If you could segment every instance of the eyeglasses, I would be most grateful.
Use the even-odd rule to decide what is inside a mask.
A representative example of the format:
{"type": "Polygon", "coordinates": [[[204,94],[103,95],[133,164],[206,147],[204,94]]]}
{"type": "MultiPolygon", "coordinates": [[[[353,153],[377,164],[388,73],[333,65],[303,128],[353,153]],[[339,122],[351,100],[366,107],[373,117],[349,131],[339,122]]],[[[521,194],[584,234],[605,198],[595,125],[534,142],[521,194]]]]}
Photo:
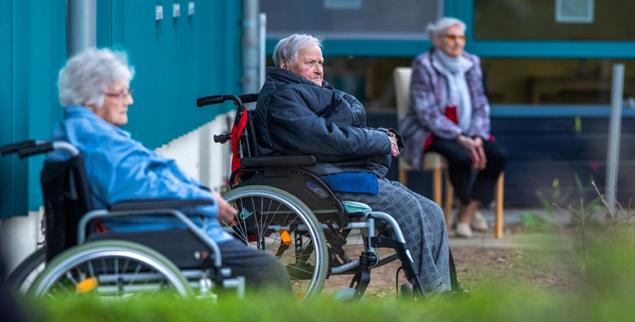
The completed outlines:
{"type": "Polygon", "coordinates": [[[307,61],[303,62],[304,65],[310,68],[319,68],[317,67],[323,68],[323,63],[322,61],[314,60],[309,60],[311,61],[307,61]]]}
{"type": "Polygon", "coordinates": [[[133,92],[133,90],[131,89],[126,89],[128,90],[123,90],[117,93],[109,93],[107,92],[103,94],[106,96],[107,96],[115,98],[124,99],[130,96],[132,96],[133,92]]]}
{"type": "Polygon", "coordinates": [[[456,41],[458,40],[465,41],[466,37],[463,35],[455,35],[447,34],[443,36],[449,41],[456,41]]]}

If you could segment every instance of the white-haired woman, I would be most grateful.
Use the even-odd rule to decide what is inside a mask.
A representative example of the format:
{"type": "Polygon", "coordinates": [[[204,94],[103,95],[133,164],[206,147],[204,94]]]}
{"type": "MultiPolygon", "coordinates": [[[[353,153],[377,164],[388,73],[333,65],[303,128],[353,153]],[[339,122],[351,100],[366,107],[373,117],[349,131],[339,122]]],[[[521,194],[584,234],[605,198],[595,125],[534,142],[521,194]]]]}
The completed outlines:
{"type": "Polygon", "coordinates": [[[399,154],[397,134],[387,130],[366,127],[366,116],[364,106],[353,96],[335,89],[323,79],[323,58],[319,40],[311,35],[294,34],[279,41],[274,50],[273,59],[275,67],[268,70],[267,78],[261,90],[255,112],[255,128],[258,139],[258,147],[261,155],[288,155],[307,154],[316,156],[318,164],[310,169],[322,178],[341,199],[366,203],[375,210],[385,212],[393,216],[401,227],[409,249],[413,255],[417,276],[407,276],[410,281],[422,286],[425,293],[432,294],[450,290],[449,247],[443,213],[435,203],[386,178],[391,159],[399,154]]]}
{"type": "MultiPolygon", "coordinates": [[[[229,266],[234,276],[245,276],[248,288],[270,284],[290,291],[290,283],[285,269],[275,258],[257,250],[249,248],[226,233],[221,227],[219,219],[231,223],[237,211],[219,196],[185,174],[173,160],[162,157],[131,138],[130,134],[119,127],[128,123],[127,109],[133,103],[132,92],[129,86],[135,72],[128,64],[125,55],[106,49],[92,49],[84,51],[70,58],[60,72],[58,82],[60,103],[64,106],[65,115],[54,135],[55,139],[67,141],[79,149],[85,160],[85,167],[95,207],[104,208],[111,204],[125,200],[154,199],[207,199],[211,204],[187,212],[220,247],[224,266],[229,266]]],[[[154,216],[140,217],[136,216],[125,219],[109,220],[106,224],[107,228],[118,232],[160,230],[185,227],[177,221],[169,217],[154,216]]],[[[59,154],[50,158],[60,158],[59,154]]]]}
{"type": "Polygon", "coordinates": [[[431,50],[416,57],[412,64],[411,99],[411,107],[405,118],[401,120],[400,127],[405,143],[404,155],[413,166],[420,167],[425,151],[435,151],[443,155],[448,161],[450,181],[461,203],[459,210],[456,234],[462,237],[472,237],[472,230],[487,230],[487,223],[477,210],[482,205],[488,205],[492,200],[496,181],[506,162],[506,153],[494,141],[490,133],[489,104],[484,92],[482,74],[479,58],[464,51],[465,43],[465,24],[458,19],[444,17],[426,28],[434,46],[431,50]],[[476,177],[471,176],[476,171],[476,177]]]}

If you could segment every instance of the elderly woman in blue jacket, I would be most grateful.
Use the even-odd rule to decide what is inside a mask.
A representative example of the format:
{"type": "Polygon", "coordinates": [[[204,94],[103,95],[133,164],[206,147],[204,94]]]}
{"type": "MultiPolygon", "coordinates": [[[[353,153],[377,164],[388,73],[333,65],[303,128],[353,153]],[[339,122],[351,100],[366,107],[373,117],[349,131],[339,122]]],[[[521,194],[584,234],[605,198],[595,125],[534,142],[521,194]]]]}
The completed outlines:
{"type": "MultiPolygon", "coordinates": [[[[124,55],[107,49],[99,50],[92,48],[73,56],[60,71],[58,83],[60,103],[64,106],[64,118],[55,131],[54,139],[67,141],[77,147],[85,159],[85,167],[95,207],[102,208],[119,201],[139,199],[209,199],[209,206],[198,207],[187,212],[207,233],[219,245],[224,265],[230,267],[234,276],[245,276],[248,288],[271,284],[290,290],[289,278],[283,266],[273,257],[244,245],[224,231],[218,219],[231,223],[237,211],[217,194],[211,192],[199,182],[185,174],[173,160],[162,157],[131,138],[130,134],[120,128],[128,123],[128,110],[133,101],[132,92],[128,86],[134,74],[124,55]]],[[[135,217],[106,221],[107,228],[117,232],[159,230],[185,227],[171,217],[151,216],[135,217]]],[[[60,158],[58,154],[50,158],[60,158]]]]}
{"type": "MultiPolygon", "coordinates": [[[[258,138],[258,147],[261,155],[283,155],[306,154],[315,155],[319,164],[310,169],[322,177],[341,199],[366,203],[375,210],[385,212],[393,216],[400,225],[409,248],[413,255],[420,284],[427,293],[438,293],[450,290],[449,249],[446,228],[442,211],[435,203],[411,191],[399,183],[385,179],[392,158],[399,154],[398,137],[391,131],[366,127],[366,116],[364,107],[354,96],[335,89],[323,79],[323,59],[320,41],[311,35],[294,34],[279,41],[274,50],[273,59],[275,67],[269,69],[266,80],[261,90],[255,113],[255,128],[258,138]]],[[[408,276],[410,280],[418,277],[408,276]]]]}

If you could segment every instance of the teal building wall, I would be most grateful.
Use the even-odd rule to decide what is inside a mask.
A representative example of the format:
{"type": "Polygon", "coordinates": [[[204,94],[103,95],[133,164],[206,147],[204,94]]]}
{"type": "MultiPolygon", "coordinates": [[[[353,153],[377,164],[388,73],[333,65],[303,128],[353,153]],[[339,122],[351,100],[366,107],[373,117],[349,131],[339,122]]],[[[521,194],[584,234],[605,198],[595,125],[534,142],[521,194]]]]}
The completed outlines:
{"type": "MultiPolygon", "coordinates": [[[[240,92],[241,59],[240,44],[241,2],[220,0],[194,1],[195,13],[188,16],[188,0],[99,0],[97,6],[97,47],[110,47],[127,52],[129,60],[136,73],[131,85],[134,90],[134,103],[129,111],[130,125],[125,128],[137,139],[153,149],[212,120],[217,115],[230,109],[229,105],[216,108],[200,109],[195,108],[195,100],[198,96],[229,92],[240,92]],[[163,6],[163,19],[155,20],[155,5],[163,6]],[[181,9],[180,17],[172,17],[172,4],[179,4],[181,9]]],[[[63,116],[57,98],[57,74],[67,57],[67,24],[65,0],[0,0],[0,63],[3,71],[0,75],[0,145],[27,139],[48,139],[54,126],[63,116]]],[[[0,158],[0,219],[25,214],[30,210],[35,210],[42,204],[39,183],[39,173],[43,160],[42,156],[23,161],[14,156],[0,158]]]]}

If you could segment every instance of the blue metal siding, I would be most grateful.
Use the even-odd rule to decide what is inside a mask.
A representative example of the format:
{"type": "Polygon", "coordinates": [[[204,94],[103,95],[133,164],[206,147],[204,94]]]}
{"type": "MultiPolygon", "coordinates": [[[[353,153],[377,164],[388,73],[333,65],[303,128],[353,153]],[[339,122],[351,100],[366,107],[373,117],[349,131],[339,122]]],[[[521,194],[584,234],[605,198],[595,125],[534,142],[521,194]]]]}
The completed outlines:
{"type": "MultiPolygon", "coordinates": [[[[135,90],[135,102],[130,111],[131,124],[126,129],[132,132],[133,136],[151,147],[159,146],[212,120],[215,116],[232,108],[229,104],[218,108],[196,109],[195,98],[204,95],[240,92],[240,34],[241,2],[219,0],[195,1],[196,9],[194,16],[187,16],[187,0],[99,0],[97,4],[97,46],[126,50],[137,73],[131,85],[135,90]],[[155,4],[164,5],[164,20],[155,21],[155,4]],[[172,3],[180,3],[181,17],[172,18],[172,3]]],[[[44,139],[49,138],[54,124],[61,118],[62,110],[58,102],[56,85],[58,72],[66,60],[66,0],[15,0],[0,2],[0,37],[5,45],[0,48],[0,61],[5,72],[0,77],[0,145],[29,138],[44,139]]],[[[26,161],[13,158],[0,158],[0,218],[26,214],[28,210],[35,210],[42,204],[39,180],[42,157],[26,161]]]]}
{"type": "MultiPolygon", "coordinates": [[[[4,44],[11,44],[0,47],[0,70],[5,71],[0,74],[0,116],[0,144],[4,144],[13,140],[14,123],[13,102],[13,84],[12,80],[13,52],[14,45],[13,40],[13,3],[9,1],[4,1],[0,3],[0,41],[4,44]]],[[[4,158],[0,158],[0,187],[13,187],[9,189],[0,188],[0,215],[12,213],[14,206],[14,201],[15,187],[12,186],[13,181],[12,173],[15,164],[13,159],[4,158]]]]}
{"type": "Polygon", "coordinates": [[[240,70],[240,1],[195,1],[195,15],[188,16],[187,9],[188,1],[155,1],[163,6],[164,18],[155,22],[155,2],[139,0],[110,0],[108,4],[100,4],[98,16],[106,18],[98,20],[98,46],[118,48],[126,51],[136,73],[131,85],[135,92],[134,98],[135,102],[130,109],[130,124],[126,128],[139,140],[151,147],[159,146],[210,121],[218,114],[227,110],[230,106],[217,108],[197,109],[194,103],[197,96],[226,92],[239,93],[238,77],[240,70]],[[175,2],[181,5],[181,17],[172,17],[172,7],[175,2]]]}
{"type": "MultiPolygon", "coordinates": [[[[0,145],[29,138],[45,138],[50,135],[54,122],[58,119],[61,113],[57,99],[56,82],[58,69],[62,66],[65,56],[65,1],[61,0],[43,1],[4,1],[0,6],[2,12],[0,34],[5,44],[0,51],[0,59],[5,65],[5,72],[0,79],[1,94],[0,99],[0,112],[3,116],[0,122],[0,145]]],[[[39,172],[43,158],[34,158],[24,162],[14,157],[0,159],[0,218],[21,214],[26,214],[29,209],[36,209],[41,203],[41,193],[38,181],[39,172]]]]}

